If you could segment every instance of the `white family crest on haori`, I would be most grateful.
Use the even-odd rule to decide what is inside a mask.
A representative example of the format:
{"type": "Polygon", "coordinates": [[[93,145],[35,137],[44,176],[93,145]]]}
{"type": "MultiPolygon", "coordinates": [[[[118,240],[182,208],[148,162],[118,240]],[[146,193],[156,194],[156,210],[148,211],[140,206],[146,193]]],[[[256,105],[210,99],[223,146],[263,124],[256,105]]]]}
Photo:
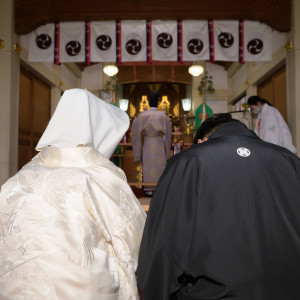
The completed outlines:
{"type": "Polygon", "coordinates": [[[237,149],[238,156],[239,155],[243,157],[247,157],[250,156],[251,153],[250,150],[244,147],[241,147],[237,149]]]}

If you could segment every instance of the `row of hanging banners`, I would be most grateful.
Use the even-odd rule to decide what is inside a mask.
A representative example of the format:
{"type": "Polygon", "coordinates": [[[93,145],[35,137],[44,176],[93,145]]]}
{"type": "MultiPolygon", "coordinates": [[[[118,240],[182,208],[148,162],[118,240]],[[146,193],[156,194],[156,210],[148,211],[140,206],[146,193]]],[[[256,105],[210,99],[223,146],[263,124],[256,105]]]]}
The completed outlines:
{"type": "Polygon", "coordinates": [[[205,21],[199,20],[167,21],[154,20],[150,21],[141,20],[136,21],[126,20],[122,21],[74,22],[60,22],[41,26],[28,34],[29,44],[29,62],[51,62],[57,64],[64,62],[84,62],[88,64],[96,62],[139,62],[166,61],[196,61],[200,60],[219,61],[265,61],[271,60],[271,28],[265,24],[253,21],[205,21]]]}

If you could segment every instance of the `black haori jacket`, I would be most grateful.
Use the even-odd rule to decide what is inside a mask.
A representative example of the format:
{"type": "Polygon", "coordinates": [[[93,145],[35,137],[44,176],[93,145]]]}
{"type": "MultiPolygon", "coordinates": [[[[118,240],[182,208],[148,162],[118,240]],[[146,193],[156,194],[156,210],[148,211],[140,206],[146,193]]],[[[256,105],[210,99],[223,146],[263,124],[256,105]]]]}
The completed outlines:
{"type": "Polygon", "coordinates": [[[210,140],[195,146],[171,158],[168,162],[165,170],[161,177],[154,197],[151,203],[141,245],[138,270],[138,283],[143,300],[160,300],[175,299],[179,300],[206,299],[247,300],[300,300],[300,159],[289,151],[279,146],[262,141],[254,133],[241,123],[231,122],[222,125],[212,136],[210,140]]]}

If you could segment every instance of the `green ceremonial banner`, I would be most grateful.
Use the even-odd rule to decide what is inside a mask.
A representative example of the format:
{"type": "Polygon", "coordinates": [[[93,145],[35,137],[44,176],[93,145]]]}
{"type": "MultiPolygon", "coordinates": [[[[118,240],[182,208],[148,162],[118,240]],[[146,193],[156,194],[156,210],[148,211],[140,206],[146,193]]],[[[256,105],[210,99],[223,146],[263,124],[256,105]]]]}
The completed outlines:
{"type": "MultiPolygon", "coordinates": [[[[198,106],[198,107],[195,111],[195,134],[200,126],[201,126],[203,117],[204,110],[203,103],[202,104],[198,106]]],[[[213,116],[213,111],[205,102],[205,120],[213,116]]]]}

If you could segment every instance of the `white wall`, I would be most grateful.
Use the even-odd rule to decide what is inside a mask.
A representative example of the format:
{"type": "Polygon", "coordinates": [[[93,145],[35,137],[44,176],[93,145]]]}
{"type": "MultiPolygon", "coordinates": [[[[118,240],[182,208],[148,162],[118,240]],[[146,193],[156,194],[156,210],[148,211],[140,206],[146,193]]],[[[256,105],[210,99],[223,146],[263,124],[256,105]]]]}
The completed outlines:
{"type": "Polygon", "coordinates": [[[238,89],[240,85],[244,83],[247,79],[247,69],[246,64],[243,64],[239,70],[232,76],[231,84],[231,88],[233,91],[238,89]]]}
{"type": "Polygon", "coordinates": [[[224,68],[224,67],[219,65],[207,62],[206,65],[206,71],[208,71],[209,75],[211,75],[213,76],[214,88],[217,90],[226,90],[228,89],[227,72],[224,68]]]}
{"type": "Polygon", "coordinates": [[[81,88],[85,88],[91,90],[98,90],[102,89],[102,78],[103,70],[102,72],[103,65],[102,63],[99,63],[86,67],[82,73],[81,88]]]}
{"type": "Polygon", "coordinates": [[[214,114],[221,113],[226,113],[228,111],[227,107],[228,109],[227,101],[211,100],[209,100],[206,102],[208,106],[212,109],[214,114]]]}

